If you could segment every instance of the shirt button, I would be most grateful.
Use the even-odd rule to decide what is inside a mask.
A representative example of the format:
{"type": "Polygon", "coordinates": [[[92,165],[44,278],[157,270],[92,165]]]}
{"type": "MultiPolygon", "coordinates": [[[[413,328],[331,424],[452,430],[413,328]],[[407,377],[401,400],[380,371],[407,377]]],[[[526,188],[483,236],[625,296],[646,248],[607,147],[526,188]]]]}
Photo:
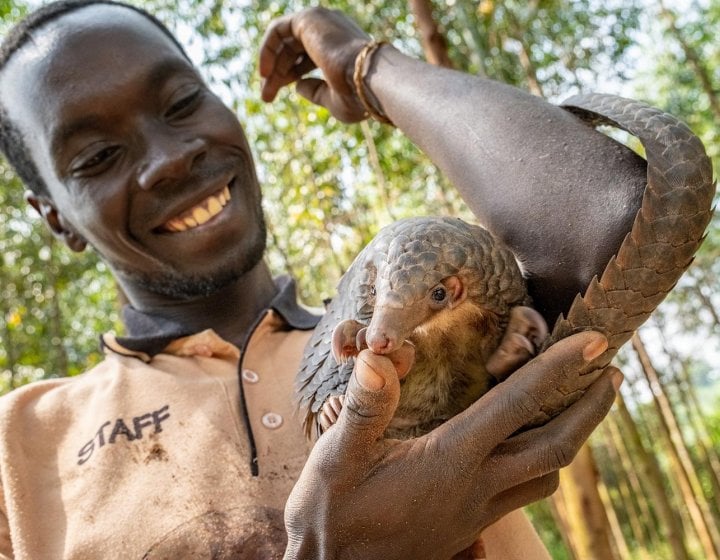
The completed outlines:
{"type": "Polygon", "coordinates": [[[280,427],[283,423],[283,419],[280,415],[275,413],[270,412],[265,414],[262,418],[262,422],[264,426],[270,429],[276,429],[280,427]]]}
{"type": "Polygon", "coordinates": [[[257,383],[259,380],[259,375],[255,372],[251,370],[245,368],[242,372],[242,378],[249,383],[257,383]]]}

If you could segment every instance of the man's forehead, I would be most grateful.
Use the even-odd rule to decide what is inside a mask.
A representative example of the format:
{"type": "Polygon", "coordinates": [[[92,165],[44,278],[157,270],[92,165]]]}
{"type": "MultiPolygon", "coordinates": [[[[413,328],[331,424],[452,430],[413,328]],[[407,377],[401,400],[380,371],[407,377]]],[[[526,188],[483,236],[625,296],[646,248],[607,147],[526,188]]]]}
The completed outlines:
{"type": "MultiPolygon", "coordinates": [[[[56,63],[62,60],[69,52],[73,52],[73,47],[95,43],[96,48],[108,47],[120,51],[130,49],[151,49],[163,44],[183,56],[179,48],[161,28],[148,18],[133,10],[122,6],[103,4],[92,5],[64,14],[40,27],[31,38],[15,55],[21,58],[24,50],[27,57],[40,58],[56,63]]],[[[92,56],[94,49],[80,54],[92,56]]]]}
{"type": "Polygon", "coordinates": [[[69,37],[91,31],[125,28],[132,31],[146,33],[150,36],[156,35],[172,42],[159,26],[150,18],[135,10],[125,6],[99,3],[100,4],[91,4],[65,13],[41,26],[33,36],[32,42],[35,42],[37,35],[47,34],[53,36],[69,37]]]}
{"type": "Polygon", "coordinates": [[[0,76],[0,95],[10,118],[19,128],[29,143],[44,151],[49,148],[50,131],[69,118],[76,118],[93,98],[112,97],[126,84],[149,72],[147,66],[160,58],[173,60],[179,65],[191,66],[178,46],[152,21],[131,9],[119,6],[96,4],[65,14],[39,28],[32,36],[9,60],[0,76]]]}
{"type": "Polygon", "coordinates": [[[62,15],[36,29],[30,38],[9,60],[0,78],[0,88],[4,89],[3,82],[20,84],[24,75],[30,72],[32,81],[44,80],[67,83],[75,79],[87,79],[88,74],[105,70],[111,72],[118,63],[126,63],[133,55],[139,63],[143,52],[161,48],[185,58],[178,46],[152,21],[138,12],[122,6],[103,4],[97,4],[84,7],[62,15]]]}

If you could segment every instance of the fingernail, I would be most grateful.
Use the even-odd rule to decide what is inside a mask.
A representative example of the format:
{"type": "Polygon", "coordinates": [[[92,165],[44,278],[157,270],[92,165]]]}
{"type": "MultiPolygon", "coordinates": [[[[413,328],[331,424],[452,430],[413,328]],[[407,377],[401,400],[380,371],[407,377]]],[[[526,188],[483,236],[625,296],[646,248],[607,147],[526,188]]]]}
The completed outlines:
{"type": "Polygon", "coordinates": [[[583,357],[585,361],[590,362],[602,354],[607,349],[608,345],[608,341],[603,336],[602,338],[598,338],[589,343],[583,350],[583,357]]]}
{"type": "Polygon", "coordinates": [[[613,386],[616,392],[618,392],[620,387],[622,384],[624,380],[624,378],[623,374],[619,371],[615,371],[612,375],[611,380],[613,386]]]}
{"type": "Polygon", "coordinates": [[[367,390],[373,391],[377,391],[381,389],[385,386],[385,379],[375,371],[375,370],[366,360],[359,356],[358,359],[358,364],[356,368],[356,379],[361,386],[367,390]]]}

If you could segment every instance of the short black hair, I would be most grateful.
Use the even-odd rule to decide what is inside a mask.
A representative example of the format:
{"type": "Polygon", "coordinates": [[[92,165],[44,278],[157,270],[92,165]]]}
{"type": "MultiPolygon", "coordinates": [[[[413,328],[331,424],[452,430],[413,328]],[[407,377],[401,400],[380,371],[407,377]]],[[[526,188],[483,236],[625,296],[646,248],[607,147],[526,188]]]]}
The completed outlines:
{"type": "MultiPolygon", "coordinates": [[[[48,23],[64,15],[87,6],[98,5],[110,5],[122,7],[132,10],[146,18],[163,32],[177,47],[185,58],[189,58],[181,45],[167,27],[154,16],[141,8],[116,0],[59,0],[45,5],[32,12],[10,30],[0,45],[0,73],[4,70],[11,57],[32,38],[34,33],[48,23]]],[[[0,99],[0,150],[26,186],[37,194],[47,194],[47,188],[39,173],[20,131],[13,123],[4,105],[0,99]]]]}

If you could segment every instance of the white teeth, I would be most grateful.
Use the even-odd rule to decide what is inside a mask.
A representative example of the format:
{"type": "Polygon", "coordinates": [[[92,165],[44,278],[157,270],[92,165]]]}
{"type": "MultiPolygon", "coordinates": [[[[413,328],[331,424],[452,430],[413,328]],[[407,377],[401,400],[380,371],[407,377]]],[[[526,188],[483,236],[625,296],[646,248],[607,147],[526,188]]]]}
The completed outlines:
{"type": "Polygon", "coordinates": [[[217,215],[222,211],[223,205],[221,201],[218,198],[212,197],[208,200],[208,211],[211,216],[217,215]]]}
{"type": "Polygon", "coordinates": [[[186,230],[188,226],[181,220],[179,218],[175,218],[167,223],[166,227],[172,231],[178,232],[186,230]]]}
{"type": "Polygon", "coordinates": [[[202,207],[197,206],[193,210],[193,217],[199,225],[206,223],[211,217],[208,211],[202,207]]]}
{"type": "Polygon", "coordinates": [[[231,198],[229,187],[225,186],[219,193],[210,196],[199,204],[179,216],[172,219],[165,223],[164,228],[169,231],[174,232],[182,232],[199,226],[207,222],[222,211],[231,198]]]}

